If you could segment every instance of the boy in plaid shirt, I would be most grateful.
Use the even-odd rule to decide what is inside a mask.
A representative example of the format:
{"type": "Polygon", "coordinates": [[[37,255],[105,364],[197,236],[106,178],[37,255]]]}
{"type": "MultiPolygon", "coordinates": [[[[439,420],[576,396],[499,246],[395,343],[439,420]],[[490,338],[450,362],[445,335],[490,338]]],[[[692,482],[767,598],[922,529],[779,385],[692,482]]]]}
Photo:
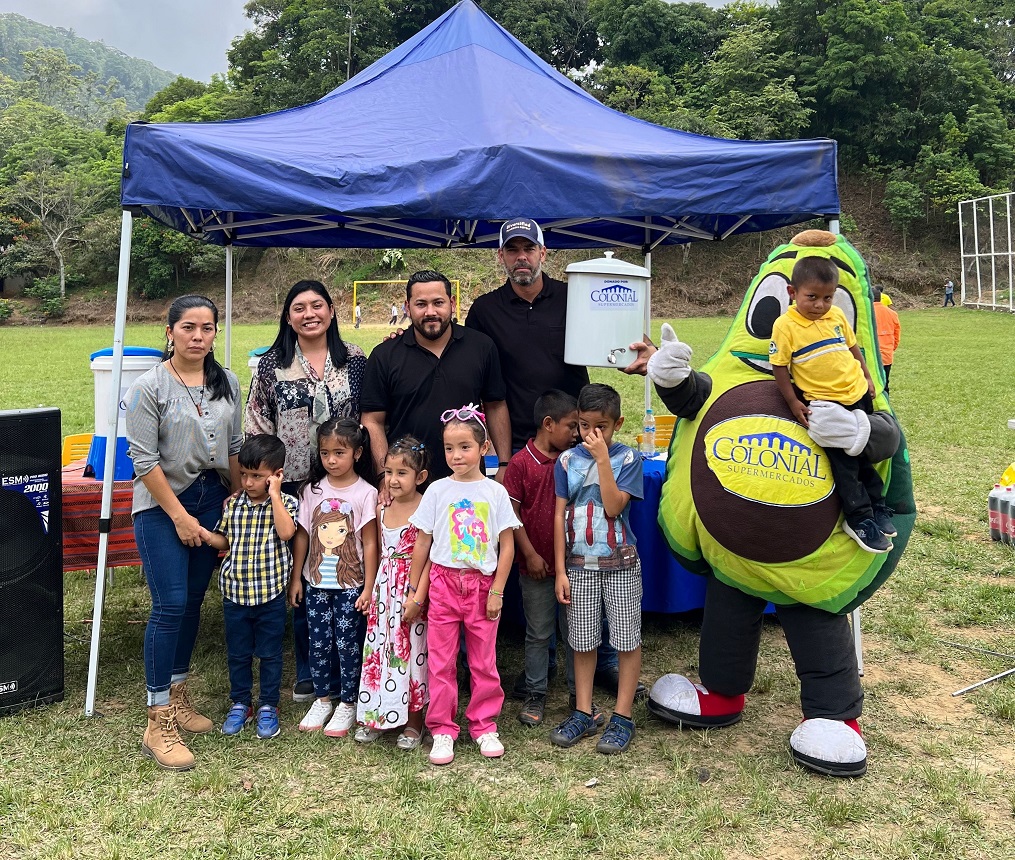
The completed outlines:
{"type": "Polygon", "coordinates": [[[286,614],[286,591],[292,568],[292,555],[288,542],[296,533],[297,498],[281,492],[286,451],[283,443],[275,436],[263,434],[249,437],[238,453],[242,492],[227,501],[215,531],[201,530],[201,537],[208,545],[229,552],[221,565],[219,581],[222,595],[232,705],[223,723],[222,733],[235,736],[252,721],[252,657],[257,656],[260,662],[260,704],[257,714],[257,735],[265,740],[279,734],[278,709],[283,662],[282,647],[286,614]]]}

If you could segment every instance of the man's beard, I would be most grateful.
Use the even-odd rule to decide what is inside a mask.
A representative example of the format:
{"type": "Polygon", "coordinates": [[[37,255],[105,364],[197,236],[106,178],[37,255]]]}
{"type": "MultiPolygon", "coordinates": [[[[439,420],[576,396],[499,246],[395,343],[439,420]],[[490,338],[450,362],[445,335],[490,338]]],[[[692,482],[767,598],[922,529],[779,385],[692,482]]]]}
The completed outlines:
{"type": "Polygon", "coordinates": [[[425,319],[418,324],[414,322],[413,326],[417,333],[424,338],[431,341],[435,341],[441,338],[450,326],[451,322],[451,317],[445,320],[429,318],[431,319],[425,319]],[[424,326],[434,322],[440,322],[438,331],[434,335],[425,330],[424,326]]]}
{"type": "Polygon", "coordinates": [[[524,287],[530,286],[541,274],[541,264],[536,264],[532,270],[519,272],[511,271],[508,274],[510,280],[514,283],[524,287]]]}

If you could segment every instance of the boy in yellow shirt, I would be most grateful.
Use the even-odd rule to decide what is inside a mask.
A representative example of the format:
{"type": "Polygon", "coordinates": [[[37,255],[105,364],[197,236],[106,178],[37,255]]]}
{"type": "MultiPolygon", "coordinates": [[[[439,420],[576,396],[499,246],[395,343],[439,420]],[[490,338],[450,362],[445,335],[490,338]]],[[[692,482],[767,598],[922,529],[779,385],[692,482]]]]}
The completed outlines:
{"type": "MultiPolygon", "coordinates": [[[[794,266],[787,292],[795,303],[773,325],[770,359],[776,383],[796,419],[807,428],[810,402],[817,400],[839,403],[849,409],[873,413],[874,385],[852,329],[844,314],[833,302],[838,284],[838,270],[832,261],[823,257],[803,257],[794,266]]],[[[871,553],[888,553],[893,547],[890,538],[897,534],[885,503],[883,482],[871,463],[852,450],[825,448],[843,511],[845,532],[863,548],[871,553]]]]}

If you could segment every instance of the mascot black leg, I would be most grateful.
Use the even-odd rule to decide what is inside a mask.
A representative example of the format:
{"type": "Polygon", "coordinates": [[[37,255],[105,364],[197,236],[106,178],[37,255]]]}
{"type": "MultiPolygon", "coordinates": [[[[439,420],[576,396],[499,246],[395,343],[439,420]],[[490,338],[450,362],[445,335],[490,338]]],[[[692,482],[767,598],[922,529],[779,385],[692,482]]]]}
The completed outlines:
{"type": "Polygon", "coordinates": [[[686,677],[676,674],[665,675],[654,684],[649,696],[648,707],[655,714],[682,727],[703,728],[728,726],[740,720],[744,706],[744,695],[752,685],[756,667],[763,617],[766,601],[746,594],[711,577],[707,582],[705,604],[699,647],[699,667],[702,684],[695,684],[686,677]]]}
{"type": "Polygon", "coordinates": [[[714,578],[707,581],[705,605],[699,647],[699,672],[702,683],[709,691],[729,697],[742,696],[750,690],[755,676],[764,612],[767,602],[730,586],[714,578]]]}
{"type": "Polygon", "coordinates": [[[801,703],[804,719],[791,736],[790,744],[794,759],[803,766],[826,775],[846,777],[862,776],[867,770],[867,752],[857,721],[861,713],[864,694],[859,678],[852,635],[847,617],[800,604],[779,607],[778,613],[801,685],[801,703]]]}

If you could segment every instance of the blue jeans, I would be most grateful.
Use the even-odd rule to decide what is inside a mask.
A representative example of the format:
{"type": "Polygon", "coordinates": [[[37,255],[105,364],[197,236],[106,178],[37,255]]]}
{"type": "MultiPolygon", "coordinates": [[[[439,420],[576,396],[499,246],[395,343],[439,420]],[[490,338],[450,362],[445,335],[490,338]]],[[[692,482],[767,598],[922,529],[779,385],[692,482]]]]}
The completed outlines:
{"type": "Polygon", "coordinates": [[[286,616],[286,596],[284,591],[266,603],[254,606],[242,605],[223,598],[223,612],[230,685],[230,701],[251,706],[253,681],[252,661],[255,656],[259,659],[259,705],[278,706],[283,665],[282,650],[286,616]]]}
{"type": "MultiPolygon", "coordinates": [[[[161,507],[156,507],[137,514],[134,519],[135,538],[152,600],[152,608],[144,637],[144,662],[149,704],[168,704],[172,679],[187,674],[199,626],[200,610],[212,573],[218,562],[218,551],[210,546],[187,547],[179,538],[172,520],[161,507]]],[[[205,471],[178,497],[185,510],[210,531],[220,519],[223,503],[229,494],[217,472],[205,471]]]]}

